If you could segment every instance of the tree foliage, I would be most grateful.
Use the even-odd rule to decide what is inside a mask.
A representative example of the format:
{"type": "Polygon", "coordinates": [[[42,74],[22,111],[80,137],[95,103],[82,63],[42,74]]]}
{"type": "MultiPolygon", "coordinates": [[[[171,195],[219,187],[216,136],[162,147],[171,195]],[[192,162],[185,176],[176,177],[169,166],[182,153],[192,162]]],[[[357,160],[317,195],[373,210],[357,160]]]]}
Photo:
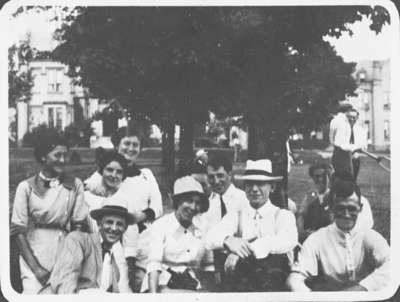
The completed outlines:
{"type": "Polygon", "coordinates": [[[28,67],[28,62],[32,59],[34,54],[32,49],[30,45],[30,40],[29,35],[26,40],[20,42],[19,45],[13,44],[8,50],[8,76],[9,90],[8,107],[16,107],[17,102],[22,101],[26,102],[30,99],[31,93],[31,89],[33,86],[33,78],[31,73],[28,67]]]}
{"type": "Polygon", "coordinates": [[[309,129],[326,122],[333,105],[355,91],[355,83],[351,76],[354,65],[345,63],[322,38],[327,35],[339,37],[343,32],[351,32],[349,24],[367,16],[373,20],[371,28],[378,33],[384,23],[390,22],[390,16],[383,7],[357,6],[298,6],[294,7],[96,7],[78,8],[57,35],[60,42],[54,53],[55,57],[70,66],[70,74],[97,96],[108,99],[116,99],[125,107],[144,114],[163,127],[168,122],[181,124],[181,139],[187,143],[181,146],[190,157],[193,138],[193,124],[206,121],[209,110],[222,117],[242,115],[250,128],[250,156],[259,157],[281,152],[290,127],[309,129]]]}

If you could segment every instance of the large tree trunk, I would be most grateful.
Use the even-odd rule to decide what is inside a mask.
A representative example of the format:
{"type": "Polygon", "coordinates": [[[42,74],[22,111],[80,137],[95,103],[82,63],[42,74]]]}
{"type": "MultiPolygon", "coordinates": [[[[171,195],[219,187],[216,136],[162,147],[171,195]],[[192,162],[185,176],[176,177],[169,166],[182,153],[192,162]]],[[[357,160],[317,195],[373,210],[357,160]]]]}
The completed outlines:
{"type": "Polygon", "coordinates": [[[248,137],[249,141],[248,148],[248,158],[254,160],[266,158],[270,159],[272,162],[272,168],[275,175],[283,176],[283,181],[279,182],[270,197],[272,202],[278,206],[284,208],[288,208],[287,197],[288,199],[287,192],[288,178],[287,167],[288,161],[286,145],[288,134],[284,125],[279,124],[269,123],[267,119],[259,119],[252,117],[254,118],[248,119],[248,137]]]}
{"type": "Polygon", "coordinates": [[[175,173],[175,125],[172,121],[167,121],[163,127],[162,140],[162,162],[165,169],[167,171],[172,175],[175,173]]]}
{"type": "Polygon", "coordinates": [[[193,157],[194,150],[193,146],[194,136],[194,125],[193,121],[185,120],[181,122],[180,127],[179,151],[179,168],[182,169],[185,162],[186,162],[192,159],[193,157]]]}

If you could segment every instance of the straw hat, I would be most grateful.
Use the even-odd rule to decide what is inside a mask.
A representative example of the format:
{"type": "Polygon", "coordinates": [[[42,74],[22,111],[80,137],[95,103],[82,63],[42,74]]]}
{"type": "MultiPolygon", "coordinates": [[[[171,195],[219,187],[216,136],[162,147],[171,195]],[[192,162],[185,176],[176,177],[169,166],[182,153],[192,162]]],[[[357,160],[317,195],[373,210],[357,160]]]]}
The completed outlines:
{"type": "Polygon", "coordinates": [[[273,176],[272,171],[272,164],[270,160],[268,159],[262,159],[254,161],[252,160],[247,160],[244,175],[243,175],[237,178],[244,180],[263,181],[276,181],[281,180],[284,178],[281,176],[273,176]]]}

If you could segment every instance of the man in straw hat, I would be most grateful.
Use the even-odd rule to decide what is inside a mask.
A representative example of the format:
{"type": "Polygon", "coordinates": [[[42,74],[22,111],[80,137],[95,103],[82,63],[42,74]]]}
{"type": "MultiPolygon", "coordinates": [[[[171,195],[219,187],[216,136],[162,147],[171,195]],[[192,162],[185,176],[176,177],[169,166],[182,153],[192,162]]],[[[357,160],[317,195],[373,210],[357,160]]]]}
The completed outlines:
{"type": "Polygon", "coordinates": [[[127,208],[111,198],[109,198],[104,203],[103,207],[90,212],[91,217],[97,221],[98,227],[98,232],[90,233],[78,232],[80,231],[71,232],[66,238],[62,249],[59,254],[49,281],[50,286],[52,293],[62,294],[75,293],[86,290],[93,289],[109,292],[131,292],[128,283],[126,262],[121,264],[121,257],[116,256],[117,247],[120,243],[123,234],[126,230],[128,226],[134,224],[134,216],[128,212],[127,208]]]}
{"type": "Polygon", "coordinates": [[[232,212],[225,215],[221,222],[211,229],[206,238],[206,247],[210,249],[224,249],[229,253],[225,265],[226,277],[230,275],[224,282],[224,290],[231,291],[279,291],[285,289],[285,280],[289,270],[289,255],[297,244],[297,229],[294,215],[288,210],[278,208],[271,203],[269,195],[275,186],[275,182],[283,177],[272,175],[272,165],[270,160],[265,159],[255,161],[247,160],[245,174],[240,178],[244,180],[245,191],[249,204],[238,212],[232,212]]]}

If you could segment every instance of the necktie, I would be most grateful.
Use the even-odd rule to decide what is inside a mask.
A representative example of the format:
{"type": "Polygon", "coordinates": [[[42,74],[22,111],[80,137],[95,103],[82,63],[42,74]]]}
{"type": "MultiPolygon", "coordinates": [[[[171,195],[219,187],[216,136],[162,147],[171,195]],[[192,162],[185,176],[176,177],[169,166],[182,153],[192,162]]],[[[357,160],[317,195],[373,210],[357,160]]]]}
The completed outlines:
{"type": "Polygon", "coordinates": [[[354,281],[355,279],[355,266],[354,262],[353,253],[351,242],[350,234],[346,232],[345,237],[345,243],[346,253],[345,257],[346,263],[346,270],[350,281],[354,281]]]}
{"type": "Polygon", "coordinates": [[[262,237],[261,228],[261,216],[259,212],[257,211],[256,210],[254,217],[254,222],[256,233],[257,238],[261,238],[262,237]]]}
{"type": "Polygon", "coordinates": [[[225,204],[223,200],[222,195],[220,195],[220,199],[221,211],[221,218],[225,216],[227,212],[227,210],[225,204]]]}
{"type": "Polygon", "coordinates": [[[103,263],[102,268],[101,281],[100,288],[105,291],[108,291],[112,285],[112,271],[111,256],[110,252],[105,252],[104,255],[103,263]]]}
{"type": "Polygon", "coordinates": [[[354,144],[354,139],[355,141],[354,137],[354,133],[353,126],[351,126],[351,130],[350,141],[349,140],[350,144],[354,144]]]}

